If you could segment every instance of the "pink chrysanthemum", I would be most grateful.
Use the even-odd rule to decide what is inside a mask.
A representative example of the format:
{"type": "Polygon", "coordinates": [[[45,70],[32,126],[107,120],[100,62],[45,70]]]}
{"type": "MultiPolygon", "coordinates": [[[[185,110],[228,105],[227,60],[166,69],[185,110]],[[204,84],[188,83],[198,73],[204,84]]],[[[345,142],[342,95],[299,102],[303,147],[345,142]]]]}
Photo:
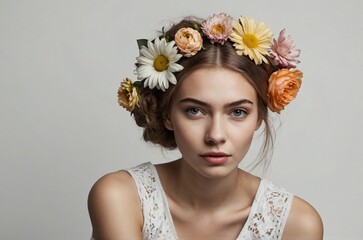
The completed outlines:
{"type": "Polygon", "coordinates": [[[208,18],[207,20],[202,23],[201,28],[203,32],[208,38],[213,43],[219,43],[223,45],[224,43],[228,38],[231,32],[232,28],[232,22],[233,18],[230,16],[224,13],[219,13],[221,14],[215,14],[208,18]]]}
{"type": "Polygon", "coordinates": [[[272,59],[274,65],[286,68],[295,68],[298,63],[300,63],[300,61],[296,59],[300,56],[300,49],[296,49],[294,43],[292,39],[289,35],[287,36],[286,37],[286,32],[284,28],[280,33],[278,39],[273,39],[273,45],[271,49],[270,55],[272,59]]]}

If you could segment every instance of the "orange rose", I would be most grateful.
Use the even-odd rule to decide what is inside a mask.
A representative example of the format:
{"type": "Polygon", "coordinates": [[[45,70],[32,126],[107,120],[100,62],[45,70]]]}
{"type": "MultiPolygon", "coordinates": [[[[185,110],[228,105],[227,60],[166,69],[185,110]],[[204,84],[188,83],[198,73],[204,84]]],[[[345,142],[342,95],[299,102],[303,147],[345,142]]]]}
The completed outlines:
{"type": "Polygon", "coordinates": [[[183,28],[179,29],[175,35],[175,42],[178,48],[183,55],[183,56],[188,57],[194,56],[202,47],[203,43],[203,40],[200,33],[196,30],[192,28],[188,27],[189,28],[183,28]]]}
{"type": "Polygon", "coordinates": [[[270,76],[269,81],[268,98],[269,96],[269,108],[274,112],[280,113],[280,111],[284,109],[284,107],[290,103],[296,96],[298,92],[302,82],[301,80],[302,76],[302,72],[296,69],[291,70],[287,69],[280,69],[275,72],[270,76]]]}

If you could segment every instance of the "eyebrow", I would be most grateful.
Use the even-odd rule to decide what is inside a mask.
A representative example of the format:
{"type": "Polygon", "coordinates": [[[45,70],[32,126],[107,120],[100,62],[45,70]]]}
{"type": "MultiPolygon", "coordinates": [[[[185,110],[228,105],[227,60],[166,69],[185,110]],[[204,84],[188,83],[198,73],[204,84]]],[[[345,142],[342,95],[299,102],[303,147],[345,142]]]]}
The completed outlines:
{"type": "MultiPolygon", "coordinates": [[[[178,102],[183,103],[188,103],[188,102],[197,104],[203,106],[209,107],[210,106],[209,104],[199,100],[192,98],[185,98],[183,99],[178,102]]],[[[247,99],[242,99],[235,101],[224,105],[224,107],[230,107],[237,106],[243,104],[253,104],[253,102],[247,99]]]]}

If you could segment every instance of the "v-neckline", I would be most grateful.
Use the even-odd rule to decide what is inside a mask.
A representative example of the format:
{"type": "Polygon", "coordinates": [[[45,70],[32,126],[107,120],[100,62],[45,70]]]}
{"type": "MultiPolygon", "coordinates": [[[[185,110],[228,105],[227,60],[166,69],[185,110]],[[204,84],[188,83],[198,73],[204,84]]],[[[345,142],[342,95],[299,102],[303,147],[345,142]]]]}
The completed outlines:
{"type": "MultiPolygon", "coordinates": [[[[171,228],[172,231],[175,238],[175,239],[179,239],[174,224],[170,209],[169,204],[167,197],[156,168],[152,163],[150,163],[151,169],[155,177],[156,183],[159,187],[162,197],[162,199],[165,204],[166,210],[165,208],[167,220],[169,221],[171,228]]],[[[247,219],[238,236],[236,240],[242,239],[243,236],[247,230],[249,223],[253,217],[254,212],[255,212],[262,194],[264,183],[264,179],[260,179],[260,182],[257,190],[249,213],[247,219]]]]}

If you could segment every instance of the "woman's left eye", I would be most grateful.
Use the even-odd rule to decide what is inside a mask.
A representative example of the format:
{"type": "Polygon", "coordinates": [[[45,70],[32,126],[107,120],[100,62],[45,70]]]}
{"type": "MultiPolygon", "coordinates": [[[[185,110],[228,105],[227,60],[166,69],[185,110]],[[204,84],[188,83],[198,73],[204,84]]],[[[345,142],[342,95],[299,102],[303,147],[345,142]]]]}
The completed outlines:
{"type": "Polygon", "coordinates": [[[247,112],[242,109],[236,109],[232,111],[231,114],[233,117],[245,117],[247,114],[247,112]]]}

